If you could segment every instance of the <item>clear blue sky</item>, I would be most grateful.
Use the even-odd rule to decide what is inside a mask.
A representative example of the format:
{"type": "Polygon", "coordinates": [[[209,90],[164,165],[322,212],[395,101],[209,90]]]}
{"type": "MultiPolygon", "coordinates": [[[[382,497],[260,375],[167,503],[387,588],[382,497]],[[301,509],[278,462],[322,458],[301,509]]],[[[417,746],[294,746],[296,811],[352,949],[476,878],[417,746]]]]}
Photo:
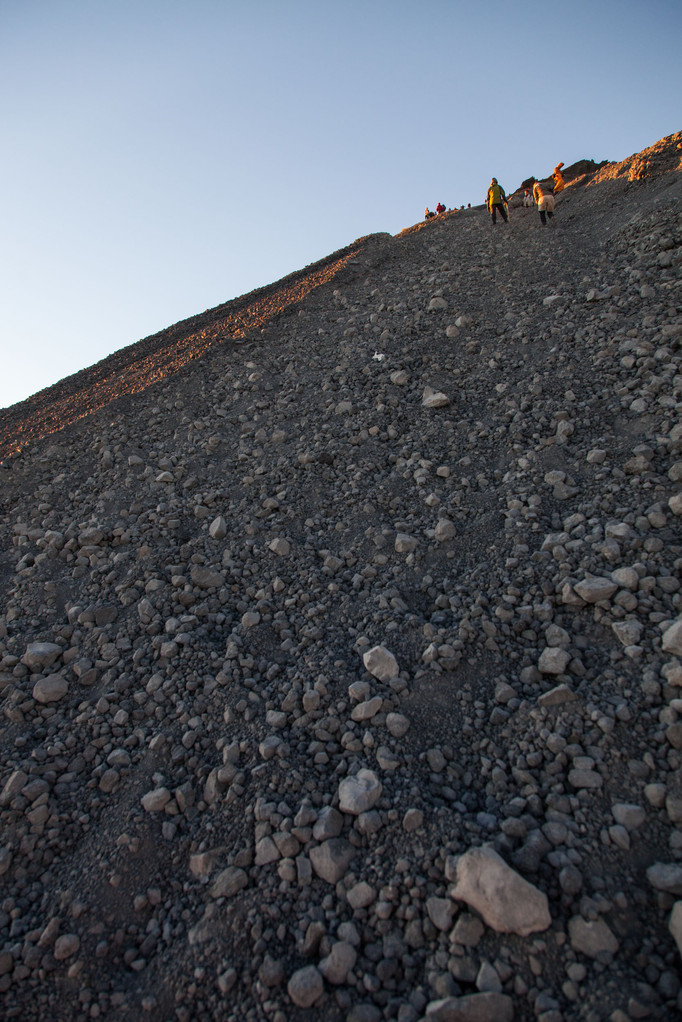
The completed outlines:
{"type": "Polygon", "coordinates": [[[510,191],[527,176],[548,174],[558,160],[621,159],[682,127],[681,0],[600,0],[545,4],[428,0],[17,0],[0,0],[0,115],[2,127],[0,261],[0,407],[7,406],[159,329],[283,276],[370,232],[398,230],[421,219],[425,205],[481,203],[492,174],[510,191]]]}

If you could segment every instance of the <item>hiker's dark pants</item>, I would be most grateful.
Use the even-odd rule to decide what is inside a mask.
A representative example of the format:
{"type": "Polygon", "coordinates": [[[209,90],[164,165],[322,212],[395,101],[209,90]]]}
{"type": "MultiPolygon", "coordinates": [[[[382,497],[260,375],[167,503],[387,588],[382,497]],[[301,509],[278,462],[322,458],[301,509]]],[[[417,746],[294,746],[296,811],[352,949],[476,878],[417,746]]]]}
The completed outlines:
{"type": "Polygon", "coordinates": [[[506,210],[503,203],[495,203],[491,205],[492,224],[496,224],[496,213],[498,209],[504,221],[507,222],[508,218],[506,210]]]}
{"type": "Polygon", "coordinates": [[[551,219],[554,214],[550,211],[541,210],[539,211],[542,224],[546,225],[547,220],[546,219],[547,215],[551,219]]]}

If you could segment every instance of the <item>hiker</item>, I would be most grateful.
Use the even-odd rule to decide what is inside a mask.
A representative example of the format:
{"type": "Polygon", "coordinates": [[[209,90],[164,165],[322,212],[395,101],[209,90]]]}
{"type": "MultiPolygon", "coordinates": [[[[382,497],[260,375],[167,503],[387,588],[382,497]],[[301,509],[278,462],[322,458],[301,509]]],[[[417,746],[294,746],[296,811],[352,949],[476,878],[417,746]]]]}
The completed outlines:
{"type": "Polygon", "coordinates": [[[523,206],[527,208],[532,208],[534,204],[533,197],[528,188],[524,189],[523,206]]]}
{"type": "Polygon", "coordinates": [[[434,212],[430,211],[428,207],[426,207],[424,217],[425,220],[432,218],[436,215],[434,212]]]}
{"type": "Polygon", "coordinates": [[[565,187],[564,179],[561,170],[564,164],[562,161],[554,168],[553,175],[555,184],[554,187],[554,193],[555,195],[562,191],[565,187]]]}
{"type": "Polygon", "coordinates": [[[486,205],[492,217],[492,224],[496,225],[496,214],[498,210],[501,214],[504,221],[508,223],[508,218],[506,206],[506,195],[504,190],[495,177],[492,177],[486,198],[486,205]]]}
{"type": "Polygon", "coordinates": [[[548,216],[551,222],[554,214],[555,202],[554,195],[549,185],[545,183],[536,182],[533,189],[533,197],[536,202],[542,224],[546,225],[548,216]]]}
{"type": "Polygon", "coordinates": [[[439,202],[436,208],[437,215],[442,213],[445,212],[446,208],[441,202],[439,202]]]}

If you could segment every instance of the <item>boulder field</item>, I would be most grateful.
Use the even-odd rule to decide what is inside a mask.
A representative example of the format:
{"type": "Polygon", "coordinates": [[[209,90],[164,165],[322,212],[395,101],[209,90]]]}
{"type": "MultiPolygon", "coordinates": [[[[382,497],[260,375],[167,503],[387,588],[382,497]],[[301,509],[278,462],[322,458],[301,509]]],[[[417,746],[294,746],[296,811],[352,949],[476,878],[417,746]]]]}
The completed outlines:
{"type": "Polygon", "coordinates": [[[550,227],[512,197],[510,222],[493,225],[482,208],[447,214],[397,235],[372,235],[286,281],[165,331],[0,414],[0,982],[0,1016],[20,1020],[324,1022],[595,1022],[682,1018],[682,132],[628,159],[570,179],[550,227]]]}

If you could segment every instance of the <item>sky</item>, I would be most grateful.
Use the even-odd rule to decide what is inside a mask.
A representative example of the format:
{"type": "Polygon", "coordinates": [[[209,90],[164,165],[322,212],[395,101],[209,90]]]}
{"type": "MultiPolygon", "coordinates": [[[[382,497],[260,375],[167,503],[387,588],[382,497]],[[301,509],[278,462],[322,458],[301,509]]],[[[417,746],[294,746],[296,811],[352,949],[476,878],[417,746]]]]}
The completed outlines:
{"type": "Polygon", "coordinates": [[[546,176],[558,161],[621,159],[682,128],[681,0],[577,0],[564,4],[460,0],[104,0],[0,0],[0,408],[6,407],[160,329],[278,279],[372,232],[400,230],[422,219],[425,206],[480,204],[493,174],[511,192],[528,176],[546,176]]]}

